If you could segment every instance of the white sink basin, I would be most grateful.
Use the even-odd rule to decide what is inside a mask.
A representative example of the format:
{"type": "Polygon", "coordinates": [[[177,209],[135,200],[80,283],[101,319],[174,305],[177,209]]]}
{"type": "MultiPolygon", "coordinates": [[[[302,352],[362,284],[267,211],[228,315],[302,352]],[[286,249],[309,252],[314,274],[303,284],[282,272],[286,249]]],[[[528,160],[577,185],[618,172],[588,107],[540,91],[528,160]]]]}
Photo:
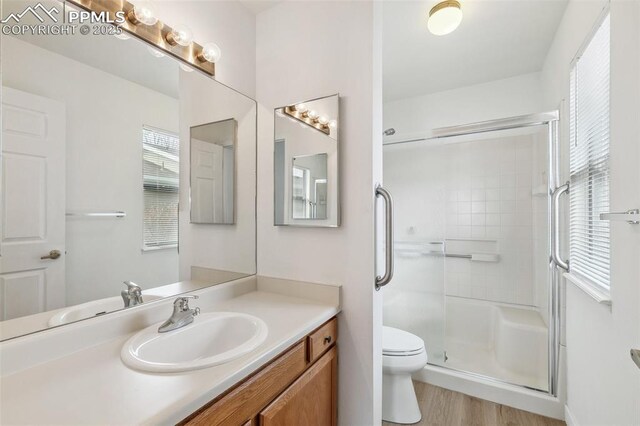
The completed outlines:
{"type": "Polygon", "coordinates": [[[129,339],[122,348],[121,357],[125,364],[134,369],[152,372],[181,372],[209,367],[232,361],[252,351],[265,341],[268,333],[267,325],[261,319],[247,314],[226,312],[198,314],[193,323],[178,329],[163,333],[158,332],[159,323],[142,330],[129,339]]]}
{"type": "MultiPolygon", "coordinates": [[[[85,303],[69,307],[59,311],[48,320],[48,326],[56,326],[72,322],[97,316],[117,310],[124,309],[124,303],[122,297],[116,296],[114,297],[106,298],[85,303]]],[[[144,292],[142,296],[145,303],[162,298],[159,296],[145,295],[144,292]]]]}

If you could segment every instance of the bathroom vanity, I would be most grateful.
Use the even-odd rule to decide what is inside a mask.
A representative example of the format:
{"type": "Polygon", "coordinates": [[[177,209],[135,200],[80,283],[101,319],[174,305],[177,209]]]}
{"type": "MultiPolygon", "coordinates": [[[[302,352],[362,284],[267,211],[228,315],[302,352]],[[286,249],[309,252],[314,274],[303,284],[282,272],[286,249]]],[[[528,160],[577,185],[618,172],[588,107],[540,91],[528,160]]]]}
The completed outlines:
{"type": "MultiPolygon", "coordinates": [[[[194,291],[200,298],[191,301],[192,307],[199,307],[203,314],[226,312],[251,315],[264,321],[269,332],[263,343],[254,350],[231,361],[211,367],[174,373],[150,373],[128,367],[121,358],[121,351],[131,337],[150,326],[160,324],[171,315],[173,298],[142,306],[0,343],[1,376],[0,381],[0,424],[144,424],[245,425],[311,424],[328,425],[335,424],[336,409],[337,339],[340,287],[253,276],[194,291]]],[[[197,315],[193,325],[199,324],[197,315]]]]}
{"type": "Polygon", "coordinates": [[[230,391],[212,401],[182,422],[181,425],[262,425],[266,426],[300,424],[335,425],[337,420],[337,349],[335,345],[337,338],[337,318],[333,318],[288,349],[275,360],[230,391]]]}

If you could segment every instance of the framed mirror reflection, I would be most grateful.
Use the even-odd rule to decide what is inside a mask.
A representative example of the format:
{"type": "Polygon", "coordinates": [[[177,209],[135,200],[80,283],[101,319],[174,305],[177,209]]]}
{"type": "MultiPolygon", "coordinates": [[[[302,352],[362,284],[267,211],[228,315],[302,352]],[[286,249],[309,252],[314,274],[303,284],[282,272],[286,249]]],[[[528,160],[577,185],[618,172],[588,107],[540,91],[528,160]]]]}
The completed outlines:
{"type": "MultiPolygon", "coordinates": [[[[111,35],[2,35],[2,199],[0,209],[0,340],[95,317],[256,273],[255,238],[256,102],[132,36],[119,38],[111,35]],[[194,147],[216,153],[206,159],[217,184],[202,187],[203,197],[190,198],[190,181],[204,170],[190,164],[194,147]],[[205,225],[211,223],[224,223],[224,227],[205,225]],[[194,216],[193,201],[198,209],[194,216]]],[[[4,14],[24,9],[25,1],[3,1],[4,14]]]]}
{"type": "Polygon", "coordinates": [[[336,227],[340,225],[339,185],[339,140],[338,136],[339,102],[339,94],[280,107],[275,110],[274,117],[275,136],[274,141],[274,224],[278,226],[336,227]]]}
{"type": "Polygon", "coordinates": [[[235,224],[235,155],[237,131],[237,120],[231,118],[213,123],[209,123],[191,127],[190,136],[190,159],[191,163],[190,190],[190,198],[191,206],[190,211],[191,223],[210,224],[235,224]]]}

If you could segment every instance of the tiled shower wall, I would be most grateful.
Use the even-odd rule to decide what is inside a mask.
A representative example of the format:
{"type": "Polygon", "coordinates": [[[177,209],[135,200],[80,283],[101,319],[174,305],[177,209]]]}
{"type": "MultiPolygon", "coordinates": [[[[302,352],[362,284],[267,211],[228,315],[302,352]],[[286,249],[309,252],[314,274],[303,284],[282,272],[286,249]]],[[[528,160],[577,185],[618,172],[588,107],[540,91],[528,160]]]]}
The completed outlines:
{"type": "Polygon", "coordinates": [[[395,197],[397,241],[431,241],[444,239],[449,253],[495,253],[500,256],[498,262],[478,262],[447,257],[445,261],[445,295],[535,306],[540,306],[541,293],[539,286],[546,286],[546,277],[540,283],[542,270],[534,265],[541,262],[534,255],[542,246],[546,247],[546,230],[539,230],[542,204],[536,199],[546,200],[544,192],[538,197],[537,192],[544,187],[546,166],[545,159],[539,157],[546,151],[537,149],[541,141],[536,135],[528,134],[433,146],[417,143],[405,146],[385,148],[384,174],[385,184],[395,197]],[[534,227],[534,203],[538,212],[534,227]]]}

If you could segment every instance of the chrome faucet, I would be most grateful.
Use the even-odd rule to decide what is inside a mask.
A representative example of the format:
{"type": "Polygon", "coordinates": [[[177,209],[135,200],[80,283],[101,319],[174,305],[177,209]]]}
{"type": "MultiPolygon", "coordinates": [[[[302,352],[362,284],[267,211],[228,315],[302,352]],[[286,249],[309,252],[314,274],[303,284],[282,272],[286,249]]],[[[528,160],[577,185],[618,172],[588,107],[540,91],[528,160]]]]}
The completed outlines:
{"type": "Polygon", "coordinates": [[[171,331],[185,326],[193,322],[195,317],[200,313],[200,308],[190,309],[188,303],[190,298],[197,299],[199,296],[193,295],[179,297],[174,301],[173,312],[170,318],[159,327],[158,332],[161,333],[171,331]]]}
{"type": "Polygon", "coordinates": [[[123,299],[125,308],[135,306],[143,303],[142,295],[142,291],[140,287],[136,284],[130,281],[124,281],[124,283],[127,287],[127,289],[121,291],[121,295],[123,299]]]}

